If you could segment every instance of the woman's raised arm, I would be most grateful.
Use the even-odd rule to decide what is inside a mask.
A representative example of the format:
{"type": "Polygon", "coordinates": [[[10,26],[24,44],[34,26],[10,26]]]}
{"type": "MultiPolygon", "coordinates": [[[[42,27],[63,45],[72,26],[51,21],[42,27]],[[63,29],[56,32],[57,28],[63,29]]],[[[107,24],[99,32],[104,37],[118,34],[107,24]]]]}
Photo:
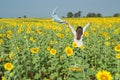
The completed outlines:
{"type": "Polygon", "coordinates": [[[75,37],[76,33],[76,32],[71,25],[67,22],[66,23],[72,32],[75,37]]]}
{"type": "Polygon", "coordinates": [[[88,24],[84,26],[83,30],[83,34],[87,28],[91,23],[90,21],[88,24]]]}

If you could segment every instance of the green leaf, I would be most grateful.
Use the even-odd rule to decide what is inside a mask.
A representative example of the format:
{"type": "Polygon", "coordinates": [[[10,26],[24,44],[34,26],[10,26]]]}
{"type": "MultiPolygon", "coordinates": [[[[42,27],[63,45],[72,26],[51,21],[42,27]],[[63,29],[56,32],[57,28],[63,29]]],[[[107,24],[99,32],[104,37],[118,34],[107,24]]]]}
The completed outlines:
{"type": "Polygon", "coordinates": [[[58,78],[56,79],[58,80],[62,80],[62,78],[60,77],[58,78]]]}
{"type": "Polygon", "coordinates": [[[51,80],[52,79],[56,78],[58,75],[58,73],[56,72],[50,75],[51,80]]]}
{"type": "Polygon", "coordinates": [[[23,77],[22,80],[28,80],[27,77],[23,77]]]}
{"type": "Polygon", "coordinates": [[[40,74],[38,73],[36,73],[34,77],[35,79],[39,79],[40,78],[40,74]]]}
{"type": "Polygon", "coordinates": [[[88,69],[87,70],[86,74],[88,75],[92,75],[96,72],[94,70],[88,69]]]}
{"type": "Polygon", "coordinates": [[[89,64],[86,63],[84,66],[84,68],[89,68],[89,64]]]}

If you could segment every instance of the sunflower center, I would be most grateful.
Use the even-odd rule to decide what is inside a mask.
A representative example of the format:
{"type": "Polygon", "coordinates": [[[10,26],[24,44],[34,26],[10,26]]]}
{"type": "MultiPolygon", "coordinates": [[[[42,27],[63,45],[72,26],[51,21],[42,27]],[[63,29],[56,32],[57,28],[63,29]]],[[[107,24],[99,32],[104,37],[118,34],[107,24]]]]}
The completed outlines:
{"type": "Polygon", "coordinates": [[[102,75],[101,78],[101,80],[108,80],[108,77],[106,75],[102,75]]]}
{"type": "Polygon", "coordinates": [[[35,53],[37,50],[38,49],[34,49],[35,53]]]}
{"type": "Polygon", "coordinates": [[[74,44],[74,46],[77,46],[77,44],[74,44]]]}
{"type": "Polygon", "coordinates": [[[120,46],[119,47],[118,45],[117,50],[120,50],[120,46]]]}
{"type": "Polygon", "coordinates": [[[38,49],[33,49],[33,52],[38,52],[40,50],[38,49]]]}
{"type": "Polygon", "coordinates": [[[70,54],[71,52],[70,48],[69,50],[68,48],[67,53],[70,54]]]}
{"type": "Polygon", "coordinates": [[[55,53],[55,50],[53,50],[52,53],[55,53]]]}
{"type": "Polygon", "coordinates": [[[11,68],[11,65],[9,64],[8,63],[7,68],[11,68]]]}

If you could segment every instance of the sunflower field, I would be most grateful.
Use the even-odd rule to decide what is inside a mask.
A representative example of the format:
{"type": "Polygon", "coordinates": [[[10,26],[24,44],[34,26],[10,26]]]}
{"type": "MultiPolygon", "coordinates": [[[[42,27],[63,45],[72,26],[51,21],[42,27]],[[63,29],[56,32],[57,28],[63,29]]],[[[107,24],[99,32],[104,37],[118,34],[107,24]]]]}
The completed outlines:
{"type": "Polygon", "coordinates": [[[71,30],[65,24],[61,24],[54,22],[49,18],[50,19],[44,18],[6,18],[0,19],[0,80],[120,80],[120,17],[116,18],[110,17],[112,18],[63,18],[72,25],[75,30],[78,25],[84,27],[90,20],[91,24],[86,30],[83,37],[83,43],[84,45],[78,48],[74,42],[73,41],[73,36],[71,30]]]}

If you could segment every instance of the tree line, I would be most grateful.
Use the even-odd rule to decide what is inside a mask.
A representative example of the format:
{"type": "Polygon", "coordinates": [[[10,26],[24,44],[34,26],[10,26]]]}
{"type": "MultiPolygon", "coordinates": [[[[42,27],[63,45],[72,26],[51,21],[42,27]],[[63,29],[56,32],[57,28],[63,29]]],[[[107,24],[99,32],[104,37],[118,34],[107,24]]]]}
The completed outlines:
{"type": "MultiPolygon", "coordinates": [[[[81,16],[82,11],[79,11],[75,13],[72,12],[68,12],[66,17],[69,18],[73,18],[86,17],[120,17],[120,13],[116,13],[111,16],[102,16],[102,14],[100,13],[89,12],[86,16],[81,16]]],[[[17,17],[20,18],[29,18],[25,15],[22,17],[17,17]]],[[[3,18],[1,17],[0,17],[1,20],[3,18]]],[[[63,16],[62,16],[63,18],[65,17],[63,16]]]]}
{"type": "MultiPolygon", "coordinates": [[[[82,11],[79,11],[75,13],[71,12],[68,12],[67,14],[67,18],[74,18],[72,17],[77,18],[82,17],[81,15],[82,11]]],[[[85,17],[105,17],[101,15],[103,14],[99,13],[89,12],[86,16],[82,16],[85,17]]],[[[120,13],[116,13],[111,16],[112,17],[120,17],[120,13]]]]}

